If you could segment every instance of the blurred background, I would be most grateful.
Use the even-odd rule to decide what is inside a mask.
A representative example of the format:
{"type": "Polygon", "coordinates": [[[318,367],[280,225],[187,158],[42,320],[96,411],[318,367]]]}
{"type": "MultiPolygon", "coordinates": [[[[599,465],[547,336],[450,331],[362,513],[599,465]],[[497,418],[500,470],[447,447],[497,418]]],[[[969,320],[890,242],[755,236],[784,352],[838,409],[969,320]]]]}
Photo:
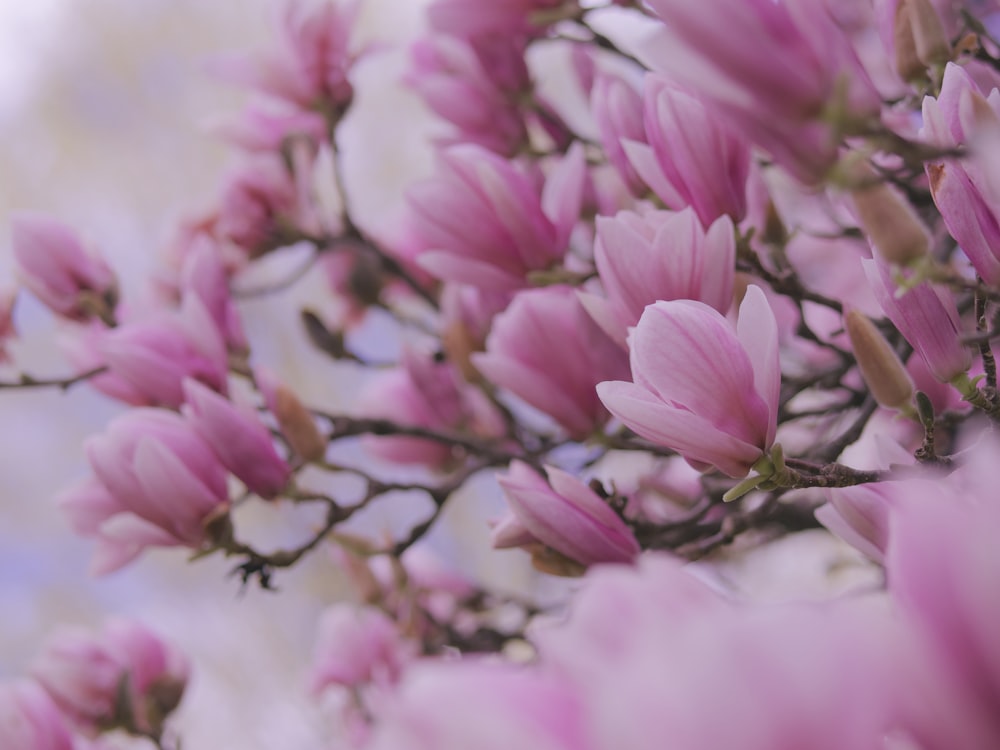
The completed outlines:
{"type": "MultiPolygon", "coordinates": [[[[204,127],[213,117],[238,111],[245,94],[214,79],[205,70],[214,54],[259,49],[271,43],[280,4],[275,0],[0,0],[0,277],[10,281],[9,220],[18,211],[44,212],[74,227],[111,262],[127,291],[154,266],[179,220],[208,206],[233,155],[204,127]]],[[[152,551],[122,571],[97,580],[86,573],[93,544],[73,536],[52,503],[58,492],[87,473],[82,440],[103,428],[123,407],[78,387],[67,394],[52,391],[0,391],[0,681],[23,674],[44,638],[61,622],[95,626],[108,614],[136,616],[176,642],[194,659],[195,676],[175,724],[188,748],[309,750],[326,746],[327,725],[303,687],[318,611],[343,592],[334,566],[324,553],[276,579],[280,593],[262,592],[227,575],[235,562],[212,558],[187,566],[183,550],[152,551]]],[[[358,99],[357,121],[344,138],[370,155],[346,163],[363,221],[377,221],[380,209],[398,204],[401,186],[430,167],[421,104],[398,85],[406,54],[388,47],[358,68],[359,86],[372,93],[358,99]],[[380,142],[381,123],[402,117],[415,125],[380,142]]],[[[327,364],[308,352],[288,300],[264,300],[246,306],[246,324],[292,384],[315,402],[332,408],[350,395],[350,384],[332,389],[327,364]]],[[[57,326],[40,304],[22,294],[15,316],[23,338],[12,347],[19,369],[42,378],[68,374],[55,342],[57,326]]],[[[419,32],[421,3],[416,0],[365,0],[359,36],[397,43],[419,32]]],[[[280,509],[246,521],[251,530],[267,530],[275,544],[293,544],[307,534],[312,518],[287,518],[280,509]]],[[[295,295],[322,305],[322,282],[297,287],[295,295]]],[[[0,380],[14,372],[0,368],[0,380]]]]}

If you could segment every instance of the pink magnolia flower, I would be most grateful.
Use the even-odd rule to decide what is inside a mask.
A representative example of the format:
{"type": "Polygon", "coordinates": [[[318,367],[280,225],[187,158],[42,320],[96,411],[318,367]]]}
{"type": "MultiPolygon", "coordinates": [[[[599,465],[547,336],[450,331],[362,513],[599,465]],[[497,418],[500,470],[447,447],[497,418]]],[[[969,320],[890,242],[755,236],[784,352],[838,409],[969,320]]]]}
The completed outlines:
{"type": "MultiPolygon", "coordinates": [[[[726,215],[738,223],[746,214],[746,187],[750,163],[749,146],[694,95],[664,76],[648,75],[645,80],[644,109],[644,126],[655,164],[647,166],[642,172],[658,168],[672,188],[671,192],[658,196],[674,208],[692,207],[704,226],[708,227],[719,217],[726,215]],[[683,202],[679,205],[672,205],[675,195],[683,202]]],[[[659,180],[649,186],[655,190],[659,180]]]]}
{"type": "Polygon", "coordinates": [[[93,316],[98,306],[113,307],[116,294],[116,280],[114,274],[103,260],[88,253],[74,232],[65,225],[42,216],[20,215],[12,221],[12,246],[20,280],[31,292],[55,313],[76,320],[84,320],[93,316]]]}
{"type": "MultiPolygon", "coordinates": [[[[548,482],[523,462],[513,461],[508,472],[497,477],[517,524],[537,543],[542,543],[583,566],[606,562],[632,562],[641,550],[630,529],[611,507],[582,481],[557,468],[546,467],[548,482]]],[[[506,547],[502,525],[494,530],[493,547],[506,547]]]]}
{"type": "Polygon", "coordinates": [[[311,178],[312,159],[310,154],[295,153],[296,174],[292,174],[281,160],[272,155],[260,156],[248,161],[229,176],[222,190],[219,208],[209,222],[212,233],[218,240],[233,243],[252,259],[297,239],[294,231],[320,231],[318,220],[310,205],[306,186],[311,178]]]}
{"type": "Polygon", "coordinates": [[[826,750],[882,748],[893,719],[896,690],[906,682],[895,673],[904,665],[894,639],[894,622],[883,609],[862,600],[783,606],[730,603],[685,572],[676,561],[650,554],[636,567],[598,567],[588,574],[572,606],[568,622],[536,632],[541,668],[566,680],[577,695],[587,718],[587,746],[600,750],[657,750],[666,747],[711,750],[733,746],[752,750],[826,750]]]}
{"type": "Polygon", "coordinates": [[[318,692],[331,685],[356,688],[368,683],[388,685],[396,683],[401,676],[406,663],[414,657],[412,645],[403,639],[394,621],[381,611],[372,607],[358,607],[352,604],[342,603],[331,606],[320,618],[311,671],[311,690],[318,692]]]}
{"type": "MultiPolygon", "coordinates": [[[[419,427],[449,433],[464,433],[486,437],[497,437],[504,434],[505,427],[501,415],[480,390],[463,382],[452,365],[411,350],[403,357],[403,367],[382,373],[373,378],[359,396],[358,413],[364,416],[391,420],[401,425],[419,427]]],[[[363,443],[367,451],[385,460],[400,463],[417,463],[438,468],[445,467],[454,457],[453,445],[424,438],[401,436],[366,436],[363,443]]]]}
{"type": "Polygon", "coordinates": [[[595,250],[596,265],[607,299],[588,294],[581,297],[588,310],[609,335],[624,344],[626,329],[637,324],[646,306],[660,300],[690,299],[704,302],[724,315],[732,305],[735,268],[735,236],[733,224],[727,215],[720,217],[705,231],[690,207],[680,212],[655,211],[642,215],[623,211],[612,218],[598,217],[595,250]]]}
{"type": "Polygon", "coordinates": [[[674,450],[701,469],[713,466],[731,477],[745,477],[752,465],[771,449],[775,436],[780,382],[777,323],[761,288],[751,285],[740,308],[736,331],[718,312],[703,303],[685,300],[660,302],[647,307],[630,338],[632,382],[605,382],[597,386],[598,395],[609,410],[639,435],[674,450]]]}
{"type": "Polygon", "coordinates": [[[148,545],[201,547],[209,540],[210,532],[205,526],[228,510],[227,471],[210,447],[181,416],[164,410],[142,408],[135,409],[113,421],[106,432],[85,441],[85,451],[99,483],[87,483],[71,490],[61,498],[60,504],[80,533],[97,536],[102,544],[94,564],[99,573],[109,572],[127,563],[148,545]]]}
{"type": "Polygon", "coordinates": [[[989,134],[995,138],[1000,128],[1000,92],[995,89],[986,97],[968,73],[958,65],[950,63],[946,66],[941,92],[937,98],[925,97],[923,104],[923,136],[943,149],[967,144],[973,151],[961,160],[938,160],[928,163],[926,168],[933,198],[950,233],[959,244],[979,275],[990,285],[1000,284],[1000,206],[990,183],[989,166],[980,150],[990,145],[989,134]]]}
{"type": "Polygon", "coordinates": [[[189,666],[186,657],[139,622],[117,619],[108,622],[99,635],[80,628],[65,628],[56,632],[47,641],[32,667],[32,673],[66,715],[84,731],[95,732],[116,724],[125,714],[133,721],[126,729],[150,732],[161,729],[163,719],[179,704],[188,680],[189,666]],[[128,702],[127,706],[119,705],[123,696],[128,702]]]}
{"type": "Polygon", "coordinates": [[[539,191],[535,179],[506,160],[477,146],[465,145],[452,147],[443,151],[438,175],[420,184],[410,193],[409,200],[415,215],[415,230],[427,248],[417,258],[420,265],[439,278],[497,290],[525,287],[528,273],[549,268],[562,259],[580,212],[586,171],[582,148],[574,147],[548,177],[543,190],[539,191]]]}
{"type": "Polygon", "coordinates": [[[569,685],[554,676],[513,665],[492,663],[473,659],[454,661],[429,662],[410,669],[393,700],[380,717],[367,750],[510,750],[595,750],[586,736],[584,714],[569,685]]]}
{"type": "Polygon", "coordinates": [[[911,731],[919,747],[938,748],[967,747],[983,748],[1000,746],[1000,646],[994,628],[1000,613],[1000,592],[995,584],[1000,576],[1000,550],[995,542],[995,531],[1000,523],[1000,506],[995,502],[999,477],[996,439],[988,438],[963,455],[964,466],[946,479],[929,477],[892,508],[886,564],[889,589],[900,610],[916,629],[919,639],[915,652],[926,670],[921,684],[915,685],[908,706],[911,731]]]}
{"type": "Polygon", "coordinates": [[[472,355],[472,362],[485,377],[551,417],[575,438],[583,438],[606,422],[608,415],[597,396],[595,386],[602,380],[624,376],[628,369],[621,348],[597,326],[579,302],[575,290],[563,285],[519,292],[507,309],[496,318],[486,343],[486,352],[472,355]]]}
{"type": "MultiPolygon", "coordinates": [[[[828,503],[814,511],[816,518],[831,532],[875,561],[882,563],[888,543],[890,512],[897,495],[893,488],[901,483],[880,482],[873,484],[827,490],[828,503]]],[[[899,489],[905,494],[906,482],[899,489]]]]}
{"type": "MultiPolygon", "coordinates": [[[[107,366],[106,359],[103,353],[103,342],[115,331],[96,320],[81,326],[75,326],[61,333],[57,339],[60,350],[73,365],[77,373],[83,373],[107,366]]],[[[135,386],[127,379],[113,372],[107,371],[86,380],[87,385],[111,398],[133,406],[153,406],[156,400],[144,390],[135,386]]]]}
{"type": "Polygon", "coordinates": [[[286,0],[283,4],[281,45],[278,49],[246,58],[234,58],[222,61],[218,67],[221,74],[236,83],[246,85],[302,108],[340,113],[348,107],[353,97],[353,88],[349,80],[349,74],[356,58],[350,51],[351,37],[360,7],[358,0],[312,2],[308,0],[286,0]]]}
{"type": "Polygon", "coordinates": [[[111,373],[127,381],[132,388],[154,403],[177,407],[184,401],[182,382],[185,378],[194,378],[223,393],[227,390],[228,354],[219,328],[197,295],[189,294],[184,299],[180,310],[161,311],[144,320],[127,323],[98,338],[97,344],[111,373]]]}
{"type": "MultiPolygon", "coordinates": [[[[441,141],[446,144],[472,143],[506,157],[513,157],[527,141],[528,135],[525,123],[512,92],[504,88],[466,41],[445,36],[440,36],[418,41],[410,51],[415,67],[406,79],[407,84],[418,92],[435,113],[455,126],[457,133],[441,141]]],[[[525,86],[530,82],[525,74],[525,86]]]]}
{"type": "Polygon", "coordinates": [[[875,260],[862,260],[865,272],[882,310],[923,359],[936,378],[947,383],[966,373],[971,365],[971,355],[967,346],[961,343],[961,326],[955,301],[949,291],[928,282],[922,282],[900,294],[885,265],[875,260]]]}
{"type": "Polygon", "coordinates": [[[260,420],[252,408],[234,403],[194,380],[188,379],[182,383],[186,402],[182,410],[188,421],[199,435],[206,440],[224,466],[245,484],[249,490],[266,499],[279,494],[287,485],[292,469],[277,453],[269,430],[260,420]]]}
{"type": "Polygon", "coordinates": [[[687,89],[699,92],[711,109],[754,144],[769,152],[779,163],[801,179],[815,182],[835,161],[839,139],[829,125],[822,121],[824,112],[834,108],[842,117],[865,118],[877,114],[881,104],[879,95],[858,59],[848,36],[832,16],[825,0],[780,3],[773,0],[712,0],[706,3],[684,3],[671,0],[652,0],[649,4],[665,24],[646,52],[653,69],[670,75],[687,89]]]}
{"type": "Polygon", "coordinates": [[[41,687],[27,680],[21,680],[13,683],[0,684],[0,747],[22,750],[73,750],[74,742],[62,713],[41,687]]]}
{"type": "Polygon", "coordinates": [[[621,141],[626,140],[642,143],[646,143],[646,133],[643,121],[643,105],[641,96],[624,78],[608,73],[601,73],[595,78],[591,94],[591,110],[597,126],[602,146],[609,161],[633,196],[641,197],[646,191],[646,185],[629,160],[621,141]]]}
{"type": "Polygon", "coordinates": [[[225,266],[220,248],[205,235],[201,235],[192,244],[181,269],[180,288],[181,299],[187,292],[198,298],[215,323],[228,348],[238,351],[247,351],[248,345],[239,312],[231,295],[229,284],[230,275],[225,266]]]}

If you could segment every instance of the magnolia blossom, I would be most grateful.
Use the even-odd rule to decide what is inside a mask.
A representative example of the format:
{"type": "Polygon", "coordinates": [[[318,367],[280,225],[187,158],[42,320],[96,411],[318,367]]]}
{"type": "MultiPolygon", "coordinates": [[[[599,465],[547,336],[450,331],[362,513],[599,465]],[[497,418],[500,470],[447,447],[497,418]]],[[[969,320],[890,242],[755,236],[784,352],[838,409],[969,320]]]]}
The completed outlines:
{"type": "Polygon", "coordinates": [[[736,331],[718,312],[703,303],[686,300],[659,302],[646,308],[630,338],[632,382],[606,382],[598,385],[598,394],[607,408],[639,435],[674,450],[701,469],[713,466],[731,477],[744,477],[756,461],[769,451],[775,438],[780,378],[777,323],[760,287],[750,286],[740,309],[736,331]]]}
{"type": "Polygon", "coordinates": [[[74,232],[65,225],[42,216],[22,215],[12,221],[12,247],[20,279],[27,288],[55,313],[76,320],[85,320],[112,303],[116,292],[116,280],[114,274],[103,260],[87,252],[74,232]]]}
{"type": "Polygon", "coordinates": [[[390,684],[399,679],[406,661],[412,658],[410,646],[403,639],[395,622],[378,609],[342,603],[329,608],[320,618],[310,682],[313,690],[317,692],[331,685],[353,688],[372,682],[390,684]]]}
{"type": "Polygon", "coordinates": [[[772,0],[712,0],[700,3],[687,3],[670,0],[650,0],[649,4],[665,25],[643,52],[655,70],[668,74],[691,91],[697,91],[716,113],[751,142],[769,152],[780,164],[804,181],[816,181],[836,159],[839,140],[822,115],[831,108],[841,117],[868,118],[880,111],[880,97],[858,59],[848,36],[831,14],[825,0],[801,0],[797,2],[776,2],[772,0]]]}
{"type": "Polygon", "coordinates": [[[641,175],[649,175],[652,170],[660,169],[662,175],[649,183],[655,192],[664,178],[672,189],[658,196],[675,209],[690,205],[706,228],[718,218],[727,215],[738,223],[746,214],[746,185],[750,164],[749,145],[723,121],[706,108],[697,96],[665,77],[650,75],[646,77],[644,100],[644,125],[653,162],[644,155],[643,161],[636,159],[634,165],[641,175]],[[682,202],[678,205],[674,203],[677,197],[682,202]]]}
{"type": "Polygon", "coordinates": [[[933,198],[949,231],[961,247],[978,273],[988,284],[1000,284],[1000,207],[997,203],[998,196],[991,188],[989,170],[992,165],[985,161],[984,149],[993,148],[1000,131],[1000,91],[995,89],[985,96],[965,69],[950,62],[946,67],[940,94],[937,98],[925,97],[923,104],[923,136],[940,147],[972,146],[972,153],[959,160],[937,160],[927,164],[926,169],[933,198]]]}
{"type": "Polygon", "coordinates": [[[87,439],[85,448],[96,477],[65,492],[58,502],[79,534],[97,537],[99,544],[92,566],[96,573],[111,572],[131,561],[147,546],[184,546],[199,548],[209,539],[210,531],[205,526],[229,510],[225,468],[205,441],[177,414],[163,410],[141,408],[115,419],[105,433],[87,439]]]}
{"type": "Polygon", "coordinates": [[[236,57],[221,61],[217,66],[218,71],[231,81],[251,87],[278,99],[304,109],[320,108],[340,112],[348,106],[353,96],[353,88],[348,77],[356,58],[350,51],[351,38],[360,5],[356,0],[342,0],[338,2],[311,2],[307,0],[290,0],[284,2],[280,25],[282,36],[280,47],[266,54],[256,54],[252,57],[236,57]]]}
{"type": "Polygon", "coordinates": [[[513,461],[507,473],[498,478],[514,518],[494,528],[493,543],[495,547],[524,546],[526,536],[528,545],[542,543],[583,566],[604,562],[631,562],[640,552],[639,546],[630,529],[612,508],[583,482],[569,474],[554,467],[547,467],[548,482],[522,462],[513,461]]]}
{"type": "Polygon", "coordinates": [[[534,25],[531,14],[555,8],[562,4],[562,0],[497,0],[486,5],[476,0],[435,0],[428,10],[428,21],[434,30],[462,38],[473,38],[483,36],[519,35],[532,32],[534,25]]]}
{"type": "Polygon", "coordinates": [[[467,659],[456,662],[427,663],[409,670],[395,698],[382,715],[366,750],[509,750],[596,750],[586,737],[582,708],[565,682],[553,676],[514,666],[467,659]]]}
{"type": "Polygon", "coordinates": [[[6,350],[6,343],[17,335],[13,317],[13,311],[17,296],[17,290],[13,288],[0,288],[0,365],[8,362],[10,358],[9,354],[6,350]]]}
{"type": "Polygon", "coordinates": [[[186,400],[183,412],[198,434],[208,442],[222,463],[253,492],[267,499],[276,495],[287,485],[291,472],[290,466],[276,451],[271,434],[251,407],[234,403],[194,380],[187,379],[182,383],[186,400]]]}
{"type": "Polygon", "coordinates": [[[527,142],[528,134],[524,120],[511,91],[505,89],[467,42],[447,36],[439,36],[416,42],[411,52],[415,68],[406,78],[408,85],[418,92],[435,113],[455,126],[458,134],[444,139],[443,143],[471,143],[505,156],[512,156],[527,142]]]}
{"type": "Polygon", "coordinates": [[[626,375],[627,367],[621,348],[597,326],[580,303],[574,290],[563,285],[519,292],[505,311],[497,316],[486,344],[486,352],[472,355],[473,364],[490,381],[508,390],[555,420],[572,436],[582,438],[607,421],[608,415],[597,396],[595,385],[602,380],[626,375]]]}
{"type": "Polygon", "coordinates": [[[885,265],[875,260],[862,260],[865,272],[882,310],[923,359],[936,378],[946,383],[967,372],[971,365],[971,355],[968,348],[961,343],[961,326],[955,301],[949,291],[929,282],[921,282],[900,294],[885,265]]]}
{"type": "Polygon", "coordinates": [[[176,407],[185,401],[181,382],[186,378],[193,378],[220,392],[227,390],[228,357],[226,346],[216,322],[197,295],[189,294],[183,299],[180,310],[161,310],[144,319],[129,322],[98,337],[96,343],[111,373],[126,381],[133,389],[153,403],[176,407]]]}
{"type": "Polygon", "coordinates": [[[47,641],[33,665],[32,674],[66,714],[82,729],[92,732],[114,724],[123,716],[129,716],[132,723],[127,729],[143,731],[159,731],[164,717],[179,705],[188,679],[189,667],[186,657],[140,623],[127,620],[110,620],[99,635],[80,628],[65,628],[54,633],[47,641]],[[128,701],[126,706],[119,705],[123,697],[128,701]]]}
{"type": "Polygon", "coordinates": [[[0,747],[22,750],[73,750],[76,746],[61,711],[40,686],[26,679],[17,682],[0,685],[0,747]]]}
{"type": "Polygon", "coordinates": [[[689,299],[702,301],[723,314],[732,306],[735,265],[735,236],[733,224],[728,216],[719,217],[705,232],[692,209],[688,208],[678,213],[656,211],[641,215],[630,212],[621,212],[613,218],[599,217],[597,221],[597,240],[595,244],[595,261],[607,300],[586,293],[580,299],[604,330],[624,344],[626,329],[636,325],[646,306],[660,300],[689,299]]]}
{"type": "Polygon", "coordinates": [[[636,196],[644,195],[646,187],[642,179],[630,162],[622,142],[627,140],[642,144],[646,142],[646,133],[643,121],[643,98],[624,78],[607,73],[596,75],[591,94],[591,108],[607,158],[631,193],[636,196]]]}
{"type": "Polygon", "coordinates": [[[504,159],[477,146],[463,145],[445,149],[442,153],[438,176],[419,184],[408,197],[415,216],[415,229],[427,247],[417,259],[421,266],[439,278],[497,290],[525,287],[529,272],[547,269],[562,259],[580,212],[586,171],[582,148],[574,146],[557,168],[550,173],[542,191],[538,190],[536,180],[504,159]]]}

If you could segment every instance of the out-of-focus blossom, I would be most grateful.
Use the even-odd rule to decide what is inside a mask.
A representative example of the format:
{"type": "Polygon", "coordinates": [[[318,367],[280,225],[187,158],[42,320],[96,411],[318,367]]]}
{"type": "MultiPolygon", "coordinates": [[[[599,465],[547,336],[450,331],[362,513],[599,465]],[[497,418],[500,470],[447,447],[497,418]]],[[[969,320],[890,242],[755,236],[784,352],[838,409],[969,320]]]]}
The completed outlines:
{"type": "Polygon", "coordinates": [[[115,275],[103,260],[87,252],[74,232],[65,225],[43,216],[21,215],[12,221],[12,246],[18,274],[24,286],[55,313],[74,320],[85,320],[96,315],[110,318],[117,296],[115,275]]]}
{"type": "Polygon", "coordinates": [[[325,120],[320,114],[309,111],[275,112],[261,107],[251,107],[242,113],[212,122],[209,126],[210,131],[227,141],[247,151],[268,153],[280,151],[290,145],[290,140],[303,139],[312,144],[319,144],[326,138],[327,130],[325,120]]]}
{"type": "Polygon", "coordinates": [[[732,304],[735,267],[735,235],[732,221],[726,216],[720,217],[705,232],[691,208],[677,213],[658,211],[642,215],[623,211],[613,218],[598,217],[595,261],[607,300],[588,294],[581,299],[599,324],[617,340],[624,344],[626,329],[637,324],[646,306],[660,300],[690,299],[704,302],[724,315],[732,304]]]}
{"type": "Polygon", "coordinates": [[[551,417],[575,438],[584,438],[603,424],[609,416],[597,396],[595,385],[603,380],[626,376],[627,364],[621,348],[601,330],[579,302],[575,290],[563,285],[519,292],[505,312],[497,316],[487,341],[486,352],[473,355],[472,362],[485,377],[551,417]]]}
{"type": "Polygon", "coordinates": [[[415,666],[409,670],[393,701],[385,710],[366,750],[487,750],[593,750],[584,730],[584,715],[568,685],[552,676],[523,668],[468,659],[453,663],[441,662],[415,666]]]}
{"type": "Polygon", "coordinates": [[[182,267],[180,283],[180,291],[182,298],[187,291],[197,297],[215,322],[220,334],[232,350],[245,351],[248,345],[239,313],[230,293],[229,277],[219,250],[205,235],[193,243],[182,267]]]}
{"type": "Polygon", "coordinates": [[[943,19],[949,19],[958,3],[951,0],[875,0],[874,6],[876,26],[884,47],[898,74],[904,81],[918,83],[927,78],[929,67],[946,63],[951,52],[948,40],[957,29],[947,30],[943,19]]]}
{"type": "Polygon", "coordinates": [[[760,287],[750,286],[741,306],[736,331],[717,311],[702,303],[688,300],[660,302],[647,308],[629,339],[633,382],[608,382],[598,385],[599,396],[610,411],[639,435],[675,450],[699,468],[714,466],[731,477],[744,477],[756,461],[769,451],[775,438],[780,378],[777,323],[760,287]]]}
{"type": "Polygon", "coordinates": [[[989,436],[963,456],[964,466],[947,479],[931,479],[912,489],[892,508],[886,564],[889,589],[902,611],[914,624],[921,638],[917,651],[928,663],[924,680],[909,693],[909,723],[918,746],[930,748],[984,748],[1000,746],[1000,644],[995,635],[995,625],[1000,614],[1000,591],[996,585],[1000,572],[1000,549],[995,542],[995,532],[1000,524],[1000,506],[996,502],[999,477],[996,440],[989,436]]]}
{"type": "Polygon", "coordinates": [[[882,563],[888,544],[889,515],[898,493],[894,492],[894,487],[906,485],[899,483],[881,482],[868,485],[831,489],[826,491],[828,503],[815,510],[815,517],[830,531],[875,561],[882,563]]]}
{"type": "Polygon", "coordinates": [[[460,38],[472,39],[481,36],[530,35],[541,30],[542,24],[536,25],[531,15],[561,6],[564,0],[499,0],[486,4],[473,0],[437,0],[428,8],[428,22],[435,31],[460,38]]]}
{"type": "Polygon", "coordinates": [[[110,572],[129,562],[147,546],[185,546],[199,549],[211,538],[210,524],[224,515],[228,508],[227,471],[210,447],[180,415],[164,410],[139,408],[115,419],[104,433],[87,439],[84,447],[98,482],[87,482],[64,493],[58,502],[79,534],[97,537],[100,544],[92,566],[99,573],[110,572]]]}
{"type": "MultiPolygon", "coordinates": [[[[559,469],[547,467],[548,482],[523,462],[513,461],[507,473],[498,477],[513,516],[534,541],[545,545],[583,566],[606,562],[632,562],[640,552],[639,546],[632,532],[614,510],[582,481],[559,469]]],[[[495,547],[505,547],[504,525],[495,527],[493,539],[495,547]]]]}
{"type": "MultiPolygon", "coordinates": [[[[61,333],[58,339],[59,348],[80,374],[106,367],[106,361],[103,351],[103,343],[114,330],[97,321],[92,321],[88,324],[73,327],[61,333]]],[[[87,379],[88,385],[111,398],[133,406],[150,406],[156,403],[155,399],[143,390],[132,385],[129,380],[113,372],[106,371],[87,379]]]]}
{"type": "Polygon", "coordinates": [[[90,733],[118,726],[134,731],[160,732],[165,717],[179,704],[188,680],[189,666],[186,657],[143,625],[135,621],[116,619],[108,622],[98,635],[81,628],[65,628],[54,633],[47,641],[32,667],[32,673],[62,710],[78,727],[90,733]]]}
{"type": "Polygon", "coordinates": [[[961,343],[960,321],[955,301],[949,291],[928,282],[921,282],[900,294],[885,265],[875,260],[863,260],[864,268],[882,310],[924,360],[935,377],[942,382],[950,382],[968,371],[971,365],[971,355],[968,347],[961,343]]]}
{"type": "Polygon", "coordinates": [[[923,104],[923,137],[944,149],[968,145],[972,151],[962,159],[938,160],[928,163],[926,168],[933,198],[950,233],[959,244],[980,276],[990,285],[1000,284],[1000,197],[991,187],[990,166],[983,149],[994,148],[1000,129],[1000,92],[995,89],[988,96],[984,95],[968,73],[958,65],[948,63],[938,98],[926,97],[923,104]]]}
{"type": "MultiPolygon", "coordinates": [[[[501,415],[480,390],[463,382],[452,365],[411,350],[404,357],[402,367],[381,374],[372,379],[359,397],[358,413],[366,417],[389,419],[398,424],[448,433],[462,433],[489,438],[504,434],[504,423],[501,415]]],[[[369,436],[364,439],[365,449],[384,460],[402,463],[417,463],[439,468],[448,464],[454,456],[453,447],[446,443],[418,437],[394,436],[369,436]]]]}
{"type": "Polygon", "coordinates": [[[62,713],[41,687],[27,679],[0,685],[0,747],[21,750],[73,750],[75,745],[62,713]]]}
{"type": "Polygon", "coordinates": [[[147,319],[127,323],[104,335],[99,336],[97,342],[110,372],[128,382],[131,387],[154,403],[176,407],[184,402],[182,380],[191,377],[224,394],[227,388],[228,357],[225,344],[216,322],[196,295],[190,294],[183,300],[181,310],[159,311],[147,319]]]}
{"type": "Polygon", "coordinates": [[[388,685],[398,681],[405,665],[413,656],[413,648],[402,637],[395,622],[381,611],[372,607],[359,607],[342,602],[331,607],[320,617],[313,659],[310,682],[313,691],[318,692],[331,685],[356,688],[368,683],[388,685]]]}
{"type": "Polygon", "coordinates": [[[222,191],[218,210],[209,221],[212,233],[218,240],[229,242],[240,248],[252,259],[281,246],[298,240],[300,232],[317,233],[321,228],[310,204],[306,186],[311,178],[312,166],[303,159],[296,160],[296,174],[292,174],[280,159],[262,156],[247,162],[229,177],[222,191]]]}
{"type": "Polygon", "coordinates": [[[194,380],[187,379],[182,383],[186,402],[183,413],[194,428],[210,445],[223,464],[253,492],[265,498],[270,498],[280,493],[288,483],[291,471],[289,465],[277,453],[270,433],[252,408],[236,404],[194,380]]]}
{"type": "Polygon", "coordinates": [[[646,135],[643,119],[642,97],[632,86],[621,77],[603,72],[595,78],[591,96],[591,110],[597,126],[603,148],[608,160],[633,196],[642,196],[646,190],[646,185],[631,163],[622,144],[623,139],[645,144],[646,135]]]}
{"type": "Polygon", "coordinates": [[[352,35],[360,4],[357,0],[334,2],[330,0],[285,0],[281,22],[282,39],[278,49],[243,57],[221,61],[217,67],[222,76],[304,109],[311,109],[338,117],[349,105],[353,97],[353,88],[348,77],[357,56],[350,51],[352,35]]]}
{"type": "Polygon", "coordinates": [[[746,214],[746,186],[750,163],[749,145],[723,121],[705,107],[698,97],[663,76],[648,75],[646,79],[644,98],[644,128],[656,163],[640,171],[659,168],[673,189],[670,193],[658,196],[674,208],[692,207],[704,226],[708,227],[719,217],[727,215],[736,223],[746,214]],[[671,205],[675,195],[681,199],[682,205],[671,205]]]}
{"type": "Polygon", "coordinates": [[[467,380],[474,381],[478,374],[471,362],[471,354],[483,349],[493,318],[509,305],[512,295],[508,292],[494,292],[467,285],[455,284],[446,284],[441,294],[441,310],[444,323],[442,343],[451,361],[455,363],[467,380]]]}
{"type": "Polygon", "coordinates": [[[655,750],[668,746],[703,749],[733,747],[761,750],[880,748],[894,716],[893,689],[904,681],[893,672],[901,662],[891,637],[893,622],[881,609],[864,600],[793,606],[733,605],[684,572],[676,561],[651,555],[636,568],[597,568],[586,578],[566,624],[537,631],[541,666],[566,679],[578,696],[587,717],[588,747],[599,749],[655,750]]]}
{"type": "Polygon", "coordinates": [[[664,22],[664,27],[644,52],[654,69],[665,73],[704,98],[707,105],[747,139],[770,153],[776,161],[804,181],[815,181],[835,162],[839,141],[837,130],[878,114],[881,99],[854,52],[850,39],[832,16],[824,0],[808,0],[793,3],[768,0],[713,0],[703,3],[684,3],[671,0],[651,0],[649,4],[664,22]]]}
{"type": "Polygon", "coordinates": [[[415,230],[427,248],[417,259],[420,265],[439,278],[497,290],[522,288],[527,285],[527,275],[532,271],[547,269],[562,259],[580,212],[586,173],[583,151],[576,145],[549,175],[543,190],[539,190],[536,180],[504,159],[477,146],[454,146],[442,152],[438,175],[418,185],[408,197],[415,214],[415,230]]]}
{"type": "Polygon", "coordinates": [[[443,36],[418,41],[411,50],[415,68],[406,80],[409,86],[418,92],[434,112],[456,127],[456,134],[443,139],[443,143],[472,143],[506,157],[514,156],[527,142],[528,135],[524,119],[518,107],[516,93],[502,88],[499,82],[483,64],[473,48],[461,40],[443,36]]]}

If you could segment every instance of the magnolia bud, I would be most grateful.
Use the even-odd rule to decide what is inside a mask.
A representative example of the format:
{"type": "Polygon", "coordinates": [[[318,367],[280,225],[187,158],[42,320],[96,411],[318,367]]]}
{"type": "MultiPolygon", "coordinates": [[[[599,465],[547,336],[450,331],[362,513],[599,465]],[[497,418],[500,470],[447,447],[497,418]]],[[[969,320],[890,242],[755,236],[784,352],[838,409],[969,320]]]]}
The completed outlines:
{"type": "Polygon", "coordinates": [[[273,408],[274,414],[282,431],[292,450],[307,461],[314,461],[322,458],[325,453],[326,443],[319,431],[312,416],[294,393],[283,384],[279,384],[274,391],[273,408]]]}
{"type": "Polygon", "coordinates": [[[942,65],[951,59],[951,47],[941,20],[930,0],[901,0],[910,5],[910,16],[912,32],[917,54],[920,60],[927,66],[942,65]]]}
{"type": "Polygon", "coordinates": [[[857,179],[856,186],[850,191],[859,223],[880,256],[891,264],[908,265],[926,256],[930,250],[930,234],[913,208],[898,191],[888,184],[867,164],[858,164],[854,174],[857,179]]]}
{"type": "Polygon", "coordinates": [[[844,315],[844,323],[859,369],[875,400],[883,407],[899,410],[907,409],[913,395],[914,387],[911,379],[899,357],[869,318],[857,310],[849,310],[844,315]]]}

